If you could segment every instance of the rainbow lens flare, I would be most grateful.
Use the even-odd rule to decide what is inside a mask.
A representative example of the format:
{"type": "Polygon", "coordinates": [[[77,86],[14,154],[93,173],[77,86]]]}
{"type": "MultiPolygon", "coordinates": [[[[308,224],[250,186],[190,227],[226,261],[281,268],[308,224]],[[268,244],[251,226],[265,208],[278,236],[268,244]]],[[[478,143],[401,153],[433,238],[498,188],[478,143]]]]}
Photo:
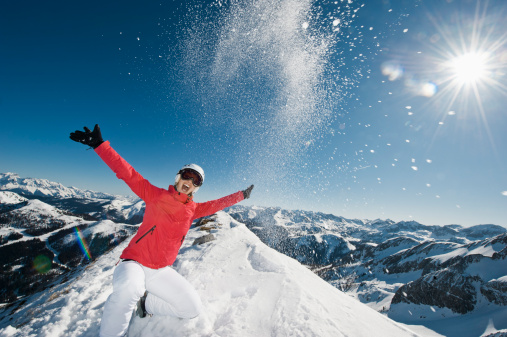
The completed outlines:
{"type": "Polygon", "coordinates": [[[79,245],[83,253],[88,260],[91,260],[91,254],[88,245],[83,236],[81,230],[77,227],[73,228],[75,229],[76,236],[78,240],[79,245]]]}

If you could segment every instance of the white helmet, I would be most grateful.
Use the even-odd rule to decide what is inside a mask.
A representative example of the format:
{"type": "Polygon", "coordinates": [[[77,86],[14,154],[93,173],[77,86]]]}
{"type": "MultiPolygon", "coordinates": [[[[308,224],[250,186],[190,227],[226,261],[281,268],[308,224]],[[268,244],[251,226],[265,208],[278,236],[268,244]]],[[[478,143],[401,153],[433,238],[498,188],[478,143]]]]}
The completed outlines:
{"type": "Polygon", "coordinates": [[[195,164],[187,164],[182,167],[178,173],[175,178],[175,185],[177,185],[181,178],[181,172],[187,169],[194,171],[201,177],[201,184],[195,188],[192,194],[194,194],[198,191],[199,187],[203,184],[205,176],[204,171],[199,165],[195,164]]]}

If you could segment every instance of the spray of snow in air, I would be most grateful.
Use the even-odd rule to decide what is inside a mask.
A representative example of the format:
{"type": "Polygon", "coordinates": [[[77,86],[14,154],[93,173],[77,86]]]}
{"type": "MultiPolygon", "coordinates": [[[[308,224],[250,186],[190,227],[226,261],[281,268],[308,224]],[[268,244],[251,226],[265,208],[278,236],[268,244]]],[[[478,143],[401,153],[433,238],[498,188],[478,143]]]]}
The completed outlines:
{"type": "Polygon", "coordinates": [[[340,118],[336,111],[346,87],[353,85],[354,80],[340,76],[338,67],[346,65],[336,61],[340,58],[336,47],[340,42],[341,28],[348,25],[359,8],[351,9],[352,4],[328,5],[325,10],[309,0],[262,0],[253,2],[234,0],[215,4],[206,8],[198,7],[187,16],[196,23],[187,29],[183,44],[183,63],[185,87],[190,88],[193,100],[198,101],[199,110],[196,122],[213,134],[217,134],[216,153],[234,154],[235,158],[251,171],[240,168],[244,175],[262,186],[271,186],[274,178],[284,178],[287,183],[304,165],[302,153],[308,152],[322,136],[334,133],[329,127],[334,120],[340,118]],[[226,137],[217,135],[225,128],[227,132],[226,137]]]}

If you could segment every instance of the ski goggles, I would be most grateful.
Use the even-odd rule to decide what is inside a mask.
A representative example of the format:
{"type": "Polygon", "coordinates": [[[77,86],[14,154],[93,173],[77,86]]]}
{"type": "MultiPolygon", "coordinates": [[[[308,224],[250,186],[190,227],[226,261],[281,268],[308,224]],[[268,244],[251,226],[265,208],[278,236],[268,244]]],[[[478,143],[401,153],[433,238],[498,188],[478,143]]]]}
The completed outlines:
{"type": "Polygon", "coordinates": [[[192,182],[195,187],[199,187],[202,185],[203,181],[201,175],[197,172],[191,169],[184,169],[179,171],[179,175],[180,174],[182,179],[187,180],[192,180],[192,182]]]}

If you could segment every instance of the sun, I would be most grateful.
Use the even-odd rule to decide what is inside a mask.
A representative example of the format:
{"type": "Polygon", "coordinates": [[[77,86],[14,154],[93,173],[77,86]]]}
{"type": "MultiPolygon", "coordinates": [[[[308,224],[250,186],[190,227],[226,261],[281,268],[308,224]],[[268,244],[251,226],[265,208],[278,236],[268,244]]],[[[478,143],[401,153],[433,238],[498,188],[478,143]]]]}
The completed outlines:
{"type": "Polygon", "coordinates": [[[430,20],[433,24],[440,39],[430,45],[433,55],[427,64],[427,75],[430,75],[438,90],[432,98],[442,106],[447,107],[443,112],[460,110],[461,114],[475,115],[487,129],[487,124],[488,105],[492,99],[507,96],[507,88],[506,84],[507,74],[507,35],[503,18],[499,11],[488,7],[488,3],[483,4],[478,0],[474,15],[466,15],[462,12],[455,12],[451,19],[452,24],[438,17],[430,16],[430,20]]]}
{"type": "Polygon", "coordinates": [[[507,94],[507,26],[504,19],[507,7],[490,6],[491,3],[477,0],[475,8],[467,7],[468,11],[456,10],[448,13],[447,17],[441,16],[441,13],[428,12],[429,25],[421,36],[421,51],[413,63],[413,68],[422,80],[414,84],[416,95],[427,97],[427,106],[431,106],[432,117],[439,124],[435,128],[435,135],[451,130],[446,126],[448,121],[454,121],[454,130],[474,130],[488,138],[492,148],[496,151],[495,141],[489,125],[491,120],[499,118],[499,108],[507,94]],[[459,118],[450,119],[451,113],[459,118]]]}
{"type": "Polygon", "coordinates": [[[452,75],[452,81],[459,85],[470,85],[474,86],[481,82],[487,81],[489,77],[489,73],[488,69],[489,65],[488,61],[489,55],[484,52],[470,52],[458,56],[452,59],[448,62],[452,75]]]}

